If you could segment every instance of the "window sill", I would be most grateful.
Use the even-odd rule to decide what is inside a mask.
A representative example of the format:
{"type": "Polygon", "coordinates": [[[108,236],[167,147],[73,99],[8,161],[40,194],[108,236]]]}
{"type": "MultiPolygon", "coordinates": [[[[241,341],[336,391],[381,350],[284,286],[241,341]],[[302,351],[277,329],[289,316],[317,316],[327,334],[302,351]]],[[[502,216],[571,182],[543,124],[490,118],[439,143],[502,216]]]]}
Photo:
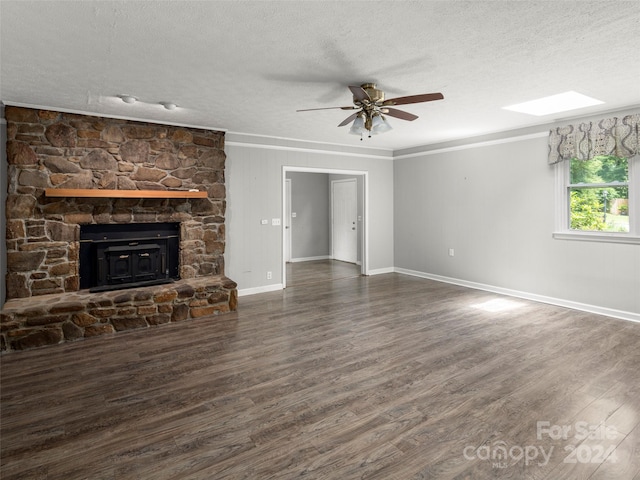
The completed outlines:
{"type": "Polygon", "coordinates": [[[582,232],[573,231],[569,232],[554,232],[552,235],[554,239],[597,242],[608,243],[637,244],[640,244],[640,237],[628,234],[592,232],[582,232]]]}

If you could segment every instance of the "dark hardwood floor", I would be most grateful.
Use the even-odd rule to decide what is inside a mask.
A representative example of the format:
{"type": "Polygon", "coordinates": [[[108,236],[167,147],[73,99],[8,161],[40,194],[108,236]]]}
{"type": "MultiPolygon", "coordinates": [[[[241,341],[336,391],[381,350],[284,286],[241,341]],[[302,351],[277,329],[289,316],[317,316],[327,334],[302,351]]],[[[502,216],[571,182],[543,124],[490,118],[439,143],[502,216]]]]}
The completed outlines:
{"type": "Polygon", "coordinates": [[[354,277],[361,275],[361,267],[355,264],[333,260],[313,260],[313,261],[286,263],[287,285],[289,287],[320,283],[354,277]]]}
{"type": "Polygon", "coordinates": [[[640,324],[397,274],[353,277],[240,298],[237,313],[110,336],[1,356],[1,479],[31,479],[97,480],[146,479],[421,479],[640,479],[640,324]]]}

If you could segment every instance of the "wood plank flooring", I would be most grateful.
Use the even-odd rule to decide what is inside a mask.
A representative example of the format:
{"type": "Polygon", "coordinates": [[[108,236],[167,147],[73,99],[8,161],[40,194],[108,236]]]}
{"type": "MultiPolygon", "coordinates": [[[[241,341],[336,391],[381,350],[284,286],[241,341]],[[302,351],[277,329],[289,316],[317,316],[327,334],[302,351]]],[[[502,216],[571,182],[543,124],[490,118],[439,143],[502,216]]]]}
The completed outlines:
{"type": "Polygon", "coordinates": [[[333,260],[315,260],[311,261],[287,263],[286,269],[287,287],[320,283],[354,277],[361,275],[361,267],[355,264],[333,260]]]}
{"type": "Polygon", "coordinates": [[[354,277],[240,298],[237,313],[110,336],[1,356],[1,479],[31,479],[97,480],[242,479],[539,479],[640,480],[640,325],[624,321],[397,274],[354,277]]]}

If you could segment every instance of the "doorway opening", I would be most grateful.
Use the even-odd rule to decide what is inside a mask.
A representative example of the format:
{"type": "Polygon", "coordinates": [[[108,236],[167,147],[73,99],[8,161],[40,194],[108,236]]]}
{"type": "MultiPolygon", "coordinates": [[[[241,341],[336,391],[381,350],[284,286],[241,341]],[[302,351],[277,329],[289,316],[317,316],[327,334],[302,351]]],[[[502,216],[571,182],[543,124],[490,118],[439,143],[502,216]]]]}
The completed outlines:
{"type": "Polygon", "coordinates": [[[282,198],[283,211],[282,234],[283,256],[282,275],[284,287],[368,274],[368,229],[367,220],[368,172],[362,171],[298,167],[283,167],[282,198]]]}

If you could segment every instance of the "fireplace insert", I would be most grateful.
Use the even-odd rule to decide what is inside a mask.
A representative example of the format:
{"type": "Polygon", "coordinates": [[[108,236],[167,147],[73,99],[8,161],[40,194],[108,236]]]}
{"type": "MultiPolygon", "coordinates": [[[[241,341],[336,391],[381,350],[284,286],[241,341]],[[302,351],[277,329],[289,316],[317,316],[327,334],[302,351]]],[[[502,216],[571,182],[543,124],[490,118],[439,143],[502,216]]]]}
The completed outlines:
{"type": "Polygon", "coordinates": [[[135,224],[93,224],[80,226],[80,250],[79,255],[80,289],[88,288],[93,292],[152,285],[172,282],[179,279],[179,223],[167,223],[135,224]]]}

